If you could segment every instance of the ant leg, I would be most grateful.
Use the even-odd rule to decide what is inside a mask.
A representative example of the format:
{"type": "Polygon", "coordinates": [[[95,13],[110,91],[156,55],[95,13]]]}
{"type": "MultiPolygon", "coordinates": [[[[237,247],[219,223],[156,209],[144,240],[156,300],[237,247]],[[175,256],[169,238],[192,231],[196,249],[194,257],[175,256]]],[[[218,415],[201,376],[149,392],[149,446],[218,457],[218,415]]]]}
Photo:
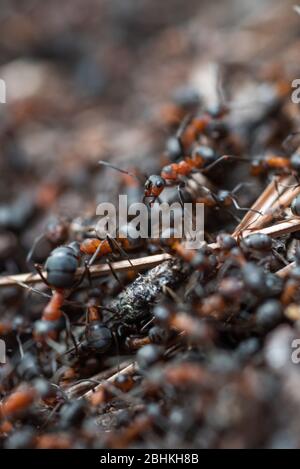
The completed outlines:
{"type": "Polygon", "coordinates": [[[192,114],[187,114],[182,120],[180,124],[176,133],[175,138],[178,140],[182,156],[184,156],[184,148],[182,140],[182,136],[192,119],[192,114]]]}
{"type": "Polygon", "coordinates": [[[78,351],[78,347],[74,336],[71,329],[71,325],[70,320],[66,313],[62,311],[63,315],[65,319],[66,327],[67,339],[70,338],[71,338],[72,343],[73,343],[76,355],[79,355],[78,351]]]}
{"type": "Polygon", "coordinates": [[[21,333],[16,333],[16,338],[18,345],[19,350],[21,358],[22,360],[24,356],[24,354],[23,345],[21,341],[20,334],[21,333]]]}
{"type": "Polygon", "coordinates": [[[241,221],[241,219],[237,216],[227,207],[225,209],[231,216],[235,221],[235,222],[239,224],[241,221]]]}
{"type": "Polygon", "coordinates": [[[187,127],[190,122],[191,122],[192,118],[193,117],[191,113],[189,113],[183,118],[178,128],[176,133],[176,137],[180,142],[181,144],[181,140],[180,140],[183,133],[187,127]]]}
{"type": "Polygon", "coordinates": [[[105,261],[108,265],[112,274],[115,279],[119,284],[122,289],[124,289],[124,285],[119,278],[111,263],[107,258],[105,261]]]}
{"type": "Polygon", "coordinates": [[[136,269],[136,268],[132,263],[130,258],[124,249],[121,247],[117,241],[109,236],[107,236],[107,240],[110,245],[112,252],[116,250],[128,261],[134,271],[137,275],[141,275],[140,274],[136,269]]]}
{"type": "Polygon", "coordinates": [[[83,281],[86,275],[87,275],[89,283],[89,287],[91,288],[92,282],[92,280],[89,268],[89,263],[86,259],[84,262],[84,269],[81,275],[77,281],[77,282],[74,283],[72,287],[72,291],[74,291],[83,281]]]}
{"type": "Polygon", "coordinates": [[[182,180],[177,186],[178,195],[180,204],[183,210],[184,210],[185,196],[184,198],[183,189],[185,186],[185,184],[182,180]]]}
{"type": "Polygon", "coordinates": [[[235,208],[238,210],[243,211],[250,211],[259,214],[261,216],[263,215],[262,212],[259,211],[251,208],[246,207],[242,207],[238,204],[237,200],[233,197],[231,197],[231,199],[235,208]]]}
{"type": "Polygon", "coordinates": [[[116,348],[117,356],[117,371],[119,374],[120,370],[120,349],[118,339],[115,331],[112,331],[113,340],[114,340],[116,348]]]}
{"type": "Polygon", "coordinates": [[[98,246],[96,250],[88,262],[87,265],[89,267],[93,264],[101,250],[102,245],[104,241],[103,239],[100,244],[98,246]]]}
{"type": "Polygon", "coordinates": [[[85,261],[85,272],[86,272],[89,284],[90,289],[92,286],[92,279],[91,274],[89,268],[88,261],[85,261]]]}
{"type": "Polygon", "coordinates": [[[44,283],[50,288],[51,288],[51,286],[43,274],[41,266],[38,264],[34,264],[34,267],[37,272],[41,278],[44,283]]]}
{"type": "Polygon", "coordinates": [[[27,255],[26,260],[27,265],[30,265],[30,263],[32,259],[34,252],[36,248],[36,247],[41,240],[45,237],[45,234],[42,234],[37,237],[36,237],[30,250],[27,255]]]}
{"type": "Polygon", "coordinates": [[[167,295],[168,294],[172,299],[175,303],[179,304],[183,303],[182,302],[178,295],[169,287],[165,285],[164,285],[162,289],[162,292],[167,295]]]}
{"type": "Polygon", "coordinates": [[[289,265],[289,262],[285,260],[283,256],[274,249],[272,249],[272,252],[274,256],[275,257],[286,266],[287,265],[289,265]]]}
{"type": "Polygon", "coordinates": [[[238,192],[244,187],[246,186],[250,187],[248,186],[252,186],[255,184],[251,182],[242,182],[238,184],[237,185],[231,192],[232,195],[234,195],[238,192]]]}
{"type": "Polygon", "coordinates": [[[231,159],[240,161],[251,162],[251,160],[250,158],[234,156],[235,155],[223,155],[206,167],[204,169],[200,170],[201,173],[205,173],[221,162],[224,161],[231,159]]]}

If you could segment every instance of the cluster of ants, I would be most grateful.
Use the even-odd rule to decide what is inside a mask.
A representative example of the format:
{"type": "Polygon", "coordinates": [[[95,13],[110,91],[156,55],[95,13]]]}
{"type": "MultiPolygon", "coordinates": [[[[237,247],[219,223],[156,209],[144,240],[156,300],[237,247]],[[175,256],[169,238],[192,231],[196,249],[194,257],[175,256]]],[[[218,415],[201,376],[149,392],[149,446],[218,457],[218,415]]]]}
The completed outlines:
{"type": "MultiPolygon", "coordinates": [[[[186,249],[181,239],[171,236],[157,240],[144,240],[140,244],[130,237],[130,226],[126,226],[127,237],[98,239],[93,228],[93,220],[67,221],[60,218],[50,222],[45,231],[35,242],[28,256],[28,262],[35,263],[39,244],[47,240],[49,251],[42,265],[35,265],[41,277],[41,290],[29,287],[30,300],[37,292],[48,298],[40,316],[32,320],[24,316],[1,318],[0,335],[13,351],[5,365],[0,366],[0,444],[6,448],[58,448],[164,446],[218,447],[272,445],[274,428],[280,427],[274,402],[284,402],[277,384],[285,377],[263,369],[266,335],[283,322],[291,322],[299,301],[300,251],[297,232],[278,240],[265,233],[251,233],[251,225],[246,228],[247,236],[234,236],[221,228],[214,234],[205,233],[206,240],[198,250],[186,249]],[[172,259],[142,275],[132,265],[128,273],[121,275],[114,269],[112,259],[123,257],[131,263],[131,253],[150,254],[168,251],[172,259]],[[109,279],[91,278],[90,269],[95,262],[108,262],[112,274],[109,279]],[[284,279],[275,273],[287,265],[287,244],[295,245],[292,257],[296,262],[284,279]],[[258,433],[255,418],[262,414],[271,415],[270,422],[258,433]]],[[[203,203],[208,215],[222,223],[224,213],[239,223],[239,211],[261,215],[259,210],[240,205],[237,196],[248,188],[250,182],[241,182],[231,190],[215,189],[213,180],[217,171],[226,173],[241,164],[249,166],[249,174],[261,182],[282,175],[293,175],[297,188],[300,171],[300,151],[267,152],[262,156],[244,156],[246,144],[235,135],[227,120],[231,112],[231,106],[219,105],[203,111],[199,96],[193,90],[185,89],[172,103],[171,136],[167,141],[160,170],[146,178],[143,189],[137,182],[141,178],[106,162],[100,162],[108,171],[116,169],[121,173],[129,191],[134,187],[151,212],[154,203],[159,202],[168,187],[175,187],[180,202],[203,203]],[[196,194],[189,190],[189,180],[199,173],[209,185],[199,184],[196,194]]],[[[262,119],[248,130],[247,140],[271,119],[280,119],[286,97],[278,92],[262,119]]],[[[288,208],[294,217],[300,216],[300,196],[296,196],[288,208]]]]}

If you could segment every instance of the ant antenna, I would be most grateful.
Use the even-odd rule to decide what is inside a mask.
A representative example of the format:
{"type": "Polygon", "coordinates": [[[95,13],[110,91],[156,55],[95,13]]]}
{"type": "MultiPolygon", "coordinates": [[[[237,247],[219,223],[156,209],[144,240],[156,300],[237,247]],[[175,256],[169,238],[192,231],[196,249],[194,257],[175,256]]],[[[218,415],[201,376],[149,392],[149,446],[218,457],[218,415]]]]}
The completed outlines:
{"type": "Polygon", "coordinates": [[[124,174],[126,174],[137,180],[141,183],[141,182],[144,183],[137,175],[129,172],[118,167],[107,162],[103,160],[99,160],[98,163],[98,164],[103,165],[110,168],[115,170],[124,174]]]}

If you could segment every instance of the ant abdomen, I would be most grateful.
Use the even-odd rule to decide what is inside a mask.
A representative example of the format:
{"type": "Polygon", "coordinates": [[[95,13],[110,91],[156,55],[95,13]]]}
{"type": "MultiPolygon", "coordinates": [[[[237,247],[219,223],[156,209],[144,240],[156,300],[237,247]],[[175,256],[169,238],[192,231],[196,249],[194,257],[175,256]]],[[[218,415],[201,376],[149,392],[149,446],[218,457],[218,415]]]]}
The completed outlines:
{"type": "Polygon", "coordinates": [[[76,271],[78,267],[78,255],[73,244],[68,246],[64,246],[54,249],[48,258],[45,264],[45,268],[47,272],[47,280],[49,284],[55,288],[69,288],[73,286],[76,271]]]}
{"type": "Polygon", "coordinates": [[[88,323],[85,330],[85,339],[82,344],[82,351],[89,350],[93,350],[98,353],[104,353],[111,347],[113,340],[112,332],[107,326],[100,321],[93,321],[88,323]]]}

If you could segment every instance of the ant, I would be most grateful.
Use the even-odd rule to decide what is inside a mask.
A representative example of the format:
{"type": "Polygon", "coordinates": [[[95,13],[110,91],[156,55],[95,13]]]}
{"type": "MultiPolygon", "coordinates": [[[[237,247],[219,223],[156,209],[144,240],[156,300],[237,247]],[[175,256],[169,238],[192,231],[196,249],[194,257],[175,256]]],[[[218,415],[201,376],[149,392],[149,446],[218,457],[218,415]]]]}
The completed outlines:
{"type": "MultiPolygon", "coordinates": [[[[160,175],[150,175],[144,184],[145,189],[144,192],[143,202],[148,201],[151,206],[160,196],[167,185],[169,186],[177,184],[180,191],[182,185],[183,179],[195,171],[207,172],[222,161],[231,159],[244,160],[249,160],[244,158],[238,157],[231,155],[218,155],[214,150],[207,146],[202,145],[195,148],[191,157],[187,157],[177,163],[172,163],[163,167],[160,175]]],[[[120,172],[124,173],[136,178],[137,176],[108,163],[104,161],[99,161],[99,164],[105,165],[120,172]]]]}
{"type": "MultiPolygon", "coordinates": [[[[143,202],[149,198],[149,205],[153,204],[159,197],[167,185],[168,186],[176,185],[179,193],[181,203],[182,201],[182,195],[181,190],[185,183],[185,178],[195,172],[205,173],[209,171],[218,164],[224,161],[232,160],[245,161],[249,162],[248,158],[230,155],[223,155],[221,156],[209,146],[205,145],[198,145],[193,151],[191,157],[186,157],[178,162],[169,164],[162,168],[160,175],[150,175],[145,184],[145,189],[143,202]]],[[[237,209],[241,210],[235,200],[233,203],[237,209]]],[[[237,186],[234,192],[236,192],[243,186],[237,186]]],[[[227,203],[229,198],[233,199],[228,192],[227,195],[227,203]]],[[[245,208],[244,210],[249,210],[245,208]]]]}
{"type": "Polygon", "coordinates": [[[45,269],[47,273],[47,280],[44,276],[39,266],[36,266],[38,272],[45,284],[49,287],[54,290],[52,297],[44,309],[42,315],[42,319],[36,323],[35,332],[35,337],[40,338],[44,335],[48,337],[55,338],[57,329],[60,325],[60,321],[64,314],[61,309],[65,299],[65,290],[75,287],[82,282],[83,276],[75,283],[77,267],[79,267],[81,255],[78,242],[73,242],[68,245],[59,247],[53,250],[47,259],[45,265],[45,269]]]}
{"type": "MultiPolygon", "coordinates": [[[[90,260],[86,263],[87,268],[91,266],[95,260],[117,252],[127,260],[135,273],[136,271],[127,253],[128,250],[134,250],[141,245],[140,239],[135,239],[130,236],[130,232],[131,228],[129,223],[119,228],[117,239],[112,238],[108,233],[105,239],[93,238],[88,238],[82,241],[80,245],[80,250],[81,254],[85,254],[91,256],[90,260]]],[[[123,288],[123,286],[115,272],[108,258],[105,259],[108,264],[114,277],[123,288]]]]}
{"type": "Polygon", "coordinates": [[[240,246],[242,250],[247,257],[258,258],[258,264],[263,264],[268,261],[272,263],[273,257],[278,261],[286,266],[286,261],[280,254],[273,246],[272,238],[268,235],[264,233],[253,233],[245,237],[240,240],[240,246]],[[263,253],[264,257],[262,259],[261,257],[263,253]]]}
{"type": "Polygon", "coordinates": [[[293,174],[296,178],[300,173],[300,146],[292,155],[290,158],[288,157],[273,155],[268,155],[264,157],[252,160],[251,167],[251,175],[256,176],[262,175],[271,170],[273,170],[277,173],[284,174],[293,174]]]}
{"type": "MultiPolygon", "coordinates": [[[[90,238],[83,240],[80,245],[78,242],[73,242],[66,246],[61,246],[53,250],[47,259],[45,265],[45,269],[47,273],[47,280],[43,275],[39,266],[36,266],[37,270],[45,284],[55,291],[43,312],[41,321],[36,324],[36,336],[44,335],[48,335],[52,338],[56,336],[55,330],[60,326],[60,321],[63,315],[61,308],[64,302],[65,296],[64,291],[71,288],[73,289],[81,283],[86,273],[89,275],[88,268],[91,266],[95,259],[114,252],[116,249],[130,261],[127,254],[117,241],[108,236],[103,240],[96,238],[90,238]],[[82,275],[76,283],[76,273],[79,266],[83,254],[92,255],[91,259],[85,263],[85,269],[82,275]]],[[[129,238],[120,237],[120,241],[125,248],[129,248],[131,245],[129,238]]],[[[111,266],[112,273],[119,282],[119,280],[111,266]]]]}
{"type": "Polygon", "coordinates": [[[93,294],[89,300],[87,308],[87,322],[84,333],[84,338],[80,344],[79,348],[79,352],[82,351],[82,352],[91,351],[98,353],[104,353],[111,347],[113,340],[113,336],[111,330],[104,324],[99,310],[98,299],[98,292],[93,291],[93,294]]]}
{"type": "MultiPolygon", "coordinates": [[[[76,350],[77,355],[84,356],[91,352],[94,354],[104,354],[113,347],[113,342],[115,342],[117,353],[119,350],[119,346],[118,339],[124,339],[124,331],[126,335],[126,340],[129,339],[128,334],[129,326],[125,323],[109,324],[104,321],[100,310],[99,299],[101,291],[96,288],[91,291],[87,306],[85,327],[82,339],[75,347],[68,351],[68,353],[76,350]]],[[[132,349],[130,341],[126,344],[128,350],[134,350],[134,346],[132,343],[132,349]]]]}
{"type": "Polygon", "coordinates": [[[240,220],[231,212],[230,208],[233,206],[236,210],[249,212],[250,211],[262,215],[260,211],[247,207],[241,207],[236,199],[235,195],[245,186],[251,186],[253,183],[243,182],[237,185],[233,190],[220,190],[216,193],[209,189],[204,186],[201,187],[201,190],[206,194],[202,197],[198,197],[196,200],[197,203],[202,203],[206,206],[210,208],[225,209],[230,213],[235,220],[239,222],[240,220]]]}
{"type": "MultiPolygon", "coordinates": [[[[205,135],[209,136],[216,131],[220,126],[220,130],[222,130],[221,126],[215,124],[221,122],[224,117],[230,112],[230,107],[226,105],[221,104],[217,104],[209,108],[201,115],[190,119],[190,122],[182,129],[182,133],[180,138],[182,145],[184,149],[189,149],[192,144],[197,141],[200,135],[205,135]]],[[[225,127],[224,128],[222,133],[224,133],[225,127]]]]}

